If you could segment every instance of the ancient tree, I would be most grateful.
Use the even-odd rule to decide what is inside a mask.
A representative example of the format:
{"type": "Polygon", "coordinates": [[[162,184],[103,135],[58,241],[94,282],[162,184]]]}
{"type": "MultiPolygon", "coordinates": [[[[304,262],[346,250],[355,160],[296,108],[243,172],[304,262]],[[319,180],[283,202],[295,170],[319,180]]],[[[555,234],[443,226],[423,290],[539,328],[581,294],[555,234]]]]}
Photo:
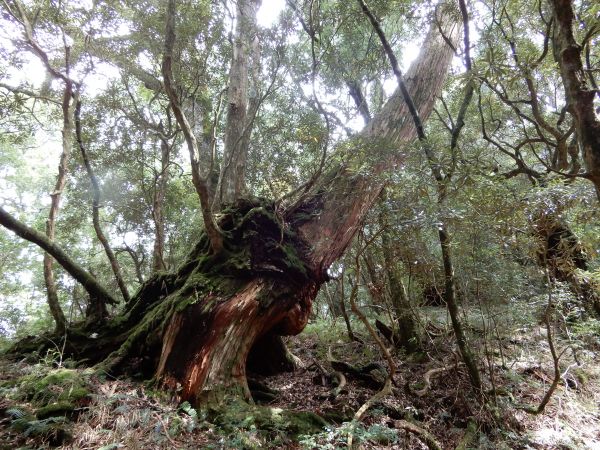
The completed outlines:
{"type": "MultiPolygon", "coordinates": [[[[307,323],[313,301],[320,287],[328,278],[329,266],[344,253],[386,182],[386,173],[400,167],[417,132],[403,96],[398,89],[362,131],[339,146],[331,157],[332,163],[322,175],[283,201],[243,198],[243,187],[233,189],[237,198],[225,205],[218,216],[213,215],[206,176],[199,171],[199,146],[177,92],[172,70],[173,46],[176,38],[175,5],[171,0],[167,19],[165,51],[162,66],[165,90],[178,123],[185,137],[193,168],[194,185],[200,198],[205,233],[179,267],[171,273],[159,273],[148,279],[124,307],[123,312],[102,326],[68,329],[65,351],[75,357],[99,363],[111,373],[139,373],[153,377],[160,385],[173,390],[181,398],[196,403],[219,400],[228,395],[250,396],[246,378],[247,355],[255,345],[269,345],[273,337],[299,334],[307,323]]],[[[419,56],[405,75],[405,85],[422,120],[429,116],[445,79],[456,44],[461,32],[461,19],[456,7],[446,2],[438,7],[419,56]]],[[[0,209],[0,223],[24,238],[36,243],[49,253],[92,294],[110,301],[115,301],[89,274],[67,256],[57,245],[0,209]]],[[[41,345],[40,341],[34,339],[21,343],[21,347],[41,345]]],[[[239,14],[253,12],[255,3],[247,2],[250,6],[239,14]]]]}

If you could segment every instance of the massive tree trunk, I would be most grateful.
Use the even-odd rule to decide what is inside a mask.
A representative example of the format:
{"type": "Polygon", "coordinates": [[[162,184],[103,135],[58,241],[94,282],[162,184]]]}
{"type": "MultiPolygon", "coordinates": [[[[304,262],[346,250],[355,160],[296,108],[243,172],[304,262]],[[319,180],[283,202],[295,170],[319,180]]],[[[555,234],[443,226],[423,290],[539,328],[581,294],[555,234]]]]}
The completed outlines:
{"type": "MultiPolygon", "coordinates": [[[[182,399],[196,403],[221,400],[229,394],[249,396],[246,380],[246,359],[255,342],[268,334],[277,336],[298,334],[306,325],[314,298],[321,284],[327,280],[328,267],[344,253],[385,183],[384,173],[402,163],[405,156],[403,150],[416,136],[415,128],[400,94],[396,92],[382,110],[356,138],[340,147],[336,156],[338,163],[295,203],[286,207],[264,200],[239,200],[224,210],[217,226],[223,237],[217,252],[208,231],[175,273],[157,274],[147,281],[127,305],[125,311],[97,332],[96,339],[89,339],[91,329],[70,333],[64,353],[95,362],[101,361],[107,371],[152,374],[158,383],[172,389],[182,399]]],[[[407,74],[407,84],[422,119],[429,116],[446,75],[453,54],[445,39],[456,41],[460,33],[456,11],[444,11],[439,17],[426,38],[421,54],[407,74]]]]}

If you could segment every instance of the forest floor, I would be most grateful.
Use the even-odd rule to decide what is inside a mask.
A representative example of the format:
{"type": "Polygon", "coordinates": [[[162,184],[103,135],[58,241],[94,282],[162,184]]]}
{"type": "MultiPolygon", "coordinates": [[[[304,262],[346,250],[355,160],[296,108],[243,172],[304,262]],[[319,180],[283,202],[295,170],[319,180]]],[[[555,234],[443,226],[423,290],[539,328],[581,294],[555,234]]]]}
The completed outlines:
{"type": "MultiPolygon", "coordinates": [[[[353,342],[346,338],[343,321],[314,320],[300,336],[288,339],[289,348],[301,359],[303,367],[297,371],[258,380],[279,393],[268,405],[272,414],[281,410],[312,411],[333,421],[330,427],[317,434],[291,436],[287,422],[266,427],[250,413],[223,415],[218,421],[207,412],[193,410],[188,404],[178,405],[165,394],[137,381],[101,376],[90,370],[57,368],[57,354],[51,355],[42,363],[0,361],[0,449],[30,449],[56,446],[67,449],[156,449],[160,448],[213,449],[245,448],[324,449],[346,448],[349,432],[360,449],[414,449],[427,448],[416,436],[398,428],[401,421],[409,421],[430,432],[444,449],[600,449],[600,329],[600,322],[592,320],[565,328],[554,337],[555,346],[561,354],[561,381],[544,412],[538,415],[527,413],[521,406],[537,407],[552,382],[554,370],[545,328],[533,319],[530,305],[509,308],[482,312],[469,309],[471,343],[480,350],[479,362],[488,392],[485,407],[472,393],[466,371],[459,362],[444,308],[423,308],[419,314],[430,333],[426,347],[433,350],[409,357],[399,352],[393,355],[397,369],[393,393],[367,411],[358,426],[349,421],[362,404],[377,392],[377,369],[367,381],[346,373],[347,386],[333,398],[327,375],[332,372],[328,355],[358,367],[374,362],[386,367],[375,345],[353,342]],[[80,392],[74,405],[41,415],[36,405],[43,398],[58,405],[80,392]],[[424,381],[427,371],[440,368],[432,373],[429,387],[424,381]],[[32,385],[44,391],[35,394],[32,385]],[[59,379],[55,384],[45,382],[59,379]]],[[[352,325],[364,342],[371,342],[365,329],[357,322],[352,325]]]]}

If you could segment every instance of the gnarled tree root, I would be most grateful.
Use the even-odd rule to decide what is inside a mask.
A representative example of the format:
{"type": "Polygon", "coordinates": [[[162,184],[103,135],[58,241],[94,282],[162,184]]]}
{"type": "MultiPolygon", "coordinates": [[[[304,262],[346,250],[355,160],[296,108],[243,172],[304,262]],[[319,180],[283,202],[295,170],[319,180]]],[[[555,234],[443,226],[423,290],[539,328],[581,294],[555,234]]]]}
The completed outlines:
{"type": "Polygon", "coordinates": [[[388,375],[384,367],[378,363],[372,363],[362,366],[354,366],[346,362],[334,359],[331,352],[331,348],[329,347],[327,357],[328,361],[334,370],[343,374],[347,374],[364,382],[370,387],[377,389],[382,389],[386,383],[385,378],[378,376],[373,371],[378,370],[387,377],[388,375]]]}
{"type": "Polygon", "coordinates": [[[442,450],[441,444],[437,441],[433,435],[424,429],[412,423],[405,420],[395,420],[394,423],[395,427],[399,429],[403,429],[411,433],[416,435],[430,450],[442,450]]]}
{"type": "Polygon", "coordinates": [[[423,397],[431,388],[431,378],[448,370],[448,367],[442,367],[431,369],[425,373],[424,377],[424,381],[425,385],[424,387],[418,390],[413,390],[407,382],[408,389],[410,393],[419,397],[423,397]]]}
{"type": "Polygon", "coordinates": [[[315,359],[310,367],[315,366],[319,372],[321,377],[321,385],[331,384],[334,386],[330,391],[327,396],[331,399],[335,399],[344,389],[347,383],[346,378],[342,372],[336,371],[328,373],[322,365],[315,359]]]}
{"type": "MultiPolygon", "coordinates": [[[[384,387],[363,404],[357,411],[354,416],[353,422],[358,422],[369,408],[379,402],[388,395],[392,394],[392,381],[390,377],[388,377],[385,382],[384,387]]],[[[353,427],[350,431],[348,438],[348,448],[352,449],[354,432],[353,434],[353,427]]]]}

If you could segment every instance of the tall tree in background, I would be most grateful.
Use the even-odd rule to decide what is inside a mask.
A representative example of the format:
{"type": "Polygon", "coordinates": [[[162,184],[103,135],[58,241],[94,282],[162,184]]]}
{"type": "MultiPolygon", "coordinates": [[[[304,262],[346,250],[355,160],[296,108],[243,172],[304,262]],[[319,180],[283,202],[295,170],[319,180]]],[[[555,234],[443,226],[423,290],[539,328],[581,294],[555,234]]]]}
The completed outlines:
{"type": "Polygon", "coordinates": [[[229,203],[242,196],[246,193],[245,185],[246,181],[245,170],[254,116],[258,108],[258,67],[260,59],[259,51],[258,31],[256,21],[256,15],[262,0],[241,0],[236,2],[236,24],[233,39],[233,55],[229,75],[227,112],[224,145],[224,152],[215,200],[217,206],[229,203]]]}

